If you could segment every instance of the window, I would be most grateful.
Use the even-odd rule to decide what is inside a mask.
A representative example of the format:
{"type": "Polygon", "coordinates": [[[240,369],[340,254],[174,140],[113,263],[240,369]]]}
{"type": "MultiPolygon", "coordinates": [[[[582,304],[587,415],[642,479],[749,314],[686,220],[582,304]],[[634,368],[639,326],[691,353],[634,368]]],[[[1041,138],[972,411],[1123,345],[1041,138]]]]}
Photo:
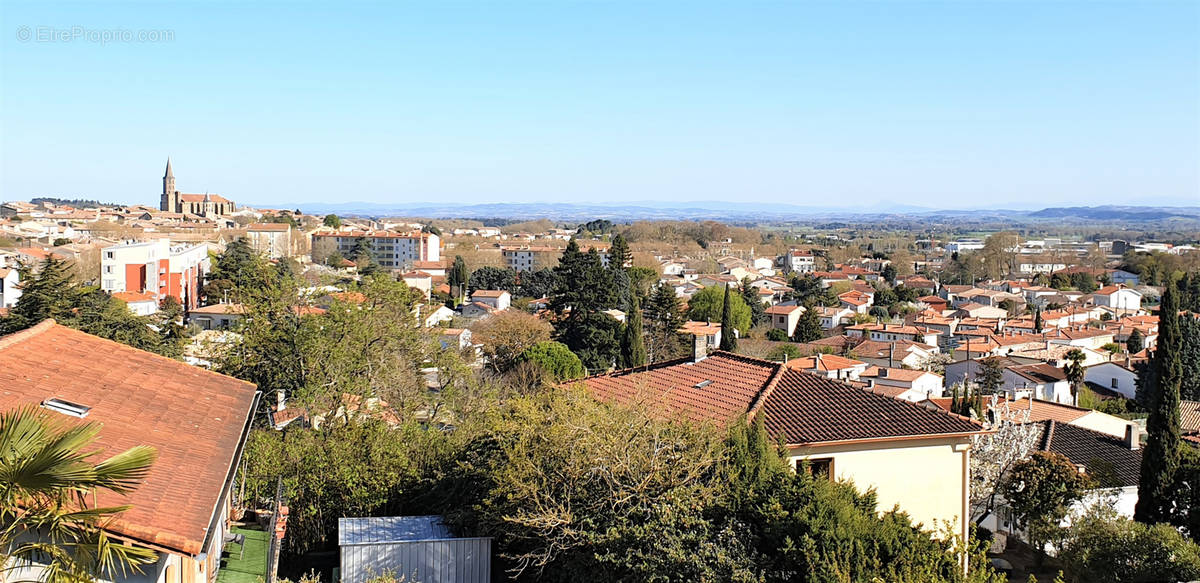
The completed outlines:
{"type": "Polygon", "coordinates": [[[1114,376],[1111,380],[1111,388],[1115,389],[1118,388],[1119,384],[1119,380],[1115,377],[1114,376]]]}
{"type": "Polygon", "coordinates": [[[797,460],[796,465],[797,471],[807,471],[811,476],[832,479],[833,475],[833,458],[828,457],[824,458],[813,458],[797,460]]]}

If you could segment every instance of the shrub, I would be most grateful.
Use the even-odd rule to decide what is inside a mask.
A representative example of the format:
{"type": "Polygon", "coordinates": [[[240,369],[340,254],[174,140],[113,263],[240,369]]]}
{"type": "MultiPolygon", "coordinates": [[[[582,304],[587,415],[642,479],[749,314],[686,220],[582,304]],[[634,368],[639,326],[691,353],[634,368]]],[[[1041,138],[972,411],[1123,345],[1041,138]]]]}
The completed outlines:
{"type": "Polygon", "coordinates": [[[771,328],[773,329],[768,330],[766,334],[766,339],[773,341],[788,341],[788,336],[783,330],[771,328]]]}
{"type": "Polygon", "coordinates": [[[1188,581],[1200,578],[1200,546],[1184,537],[1174,528],[1165,524],[1149,526],[1116,515],[1112,509],[1098,505],[1072,524],[1058,557],[1066,568],[1067,580],[1072,582],[1111,583],[1134,581],[1188,581]]]}

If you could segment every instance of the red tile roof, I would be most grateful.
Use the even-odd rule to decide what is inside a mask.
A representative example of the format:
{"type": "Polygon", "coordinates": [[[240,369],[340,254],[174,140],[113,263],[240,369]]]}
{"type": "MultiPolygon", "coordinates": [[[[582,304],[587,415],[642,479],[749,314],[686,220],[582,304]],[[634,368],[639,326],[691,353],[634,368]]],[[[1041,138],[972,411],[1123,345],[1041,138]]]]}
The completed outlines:
{"type": "Polygon", "coordinates": [[[766,427],[773,436],[784,436],[787,443],[793,445],[845,441],[978,433],[983,430],[979,424],[963,417],[929,409],[917,404],[897,399],[816,375],[789,370],[780,380],[766,402],[764,409],[766,427]]]}
{"type": "Polygon", "coordinates": [[[217,203],[228,203],[232,202],[225,198],[215,194],[180,194],[180,200],[183,202],[203,202],[207,199],[212,202],[217,203]]]}
{"type": "Polygon", "coordinates": [[[479,297],[498,298],[504,295],[510,293],[505,290],[484,290],[480,289],[472,292],[471,297],[479,297]]]}
{"type": "Polygon", "coordinates": [[[287,232],[291,227],[289,224],[282,223],[252,223],[247,226],[247,231],[287,232]]]}
{"type": "Polygon", "coordinates": [[[770,307],[765,310],[765,313],[770,314],[788,315],[797,311],[803,310],[803,307],[799,305],[776,305],[770,307]]]}
{"type": "Polygon", "coordinates": [[[748,412],[753,402],[780,368],[779,364],[717,351],[711,356],[695,363],[689,360],[668,362],[642,369],[621,371],[605,375],[590,377],[584,381],[590,390],[602,399],[628,404],[639,402],[677,412],[694,421],[712,421],[726,423],[748,412]],[[696,386],[707,382],[702,388],[696,386]]]}
{"type": "MultiPolygon", "coordinates": [[[[29,329],[0,338],[0,408],[10,409],[26,405],[37,405],[52,397],[92,407],[84,421],[102,424],[96,444],[101,456],[144,444],[156,448],[158,456],[143,484],[128,497],[101,492],[96,503],[102,506],[132,504],[132,508],[111,521],[106,529],[115,534],[164,547],[189,555],[201,554],[211,523],[233,469],[255,399],[255,385],[46,321],[29,329]]],[[[74,418],[63,416],[62,421],[73,422],[74,418]]]]}
{"type": "Polygon", "coordinates": [[[727,423],[742,415],[764,414],[766,427],[773,436],[785,436],[790,445],[864,439],[891,439],[976,433],[982,430],[980,425],[967,419],[816,375],[788,368],[777,363],[719,351],[698,362],[680,360],[657,364],[644,369],[628,370],[590,377],[581,381],[599,398],[627,404],[634,403],[680,413],[691,420],[727,423]]]}
{"type": "Polygon", "coordinates": [[[111,294],[113,298],[117,299],[126,303],[134,303],[150,301],[156,301],[154,295],[148,292],[115,292],[111,294]]]}

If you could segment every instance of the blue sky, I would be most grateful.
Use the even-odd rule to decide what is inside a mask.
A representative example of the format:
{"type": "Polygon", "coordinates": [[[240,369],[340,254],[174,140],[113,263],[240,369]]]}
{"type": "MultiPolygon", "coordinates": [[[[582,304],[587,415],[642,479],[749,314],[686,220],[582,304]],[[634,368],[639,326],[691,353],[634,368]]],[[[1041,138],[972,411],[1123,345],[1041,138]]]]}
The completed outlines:
{"type": "Polygon", "coordinates": [[[1095,2],[879,3],[596,2],[266,3],[250,7],[233,2],[52,4],[3,1],[0,53],[0,199],[50,195],[154,203],[168,153],[182,191],[220,193],[237,201],[277,205],[310,202],[602,202],[713,200],[777,201],[798,205],[871,207],[880,202],[938,207],[1127,203],[1200,204],[1200,3],[1095,2]],[[166,42],[98,42],[95,36],[115,31],[170,31],[166,42]],[[78,27],[93,37],[45,40],[78,27]]]}

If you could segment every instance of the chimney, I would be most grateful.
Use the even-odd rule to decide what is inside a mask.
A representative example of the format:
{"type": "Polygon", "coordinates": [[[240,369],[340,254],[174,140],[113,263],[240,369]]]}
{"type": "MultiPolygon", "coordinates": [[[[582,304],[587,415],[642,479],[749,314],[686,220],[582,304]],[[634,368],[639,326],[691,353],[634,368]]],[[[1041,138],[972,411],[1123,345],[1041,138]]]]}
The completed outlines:
{"type": "Polygon", "coordinates": [[[1136,450],[1140,449],[1140,432],[1135,424],[1130,423],[1126,425],[1124,443],[1127,448],[1131,450],[1136,450]]]}
{"type": "Polygon", "coordinates": [[[694,341],[693,346],[693,362],[699,362],[707,357],[707,337],[701,334],[694,334],[693,337],[694,341]]]}
{"type": "Polygon", "coordinates": [[[878,371],[878,377],[881,378],[887,378],[888,374],[888,368],[880,368],[878,371]]]}

